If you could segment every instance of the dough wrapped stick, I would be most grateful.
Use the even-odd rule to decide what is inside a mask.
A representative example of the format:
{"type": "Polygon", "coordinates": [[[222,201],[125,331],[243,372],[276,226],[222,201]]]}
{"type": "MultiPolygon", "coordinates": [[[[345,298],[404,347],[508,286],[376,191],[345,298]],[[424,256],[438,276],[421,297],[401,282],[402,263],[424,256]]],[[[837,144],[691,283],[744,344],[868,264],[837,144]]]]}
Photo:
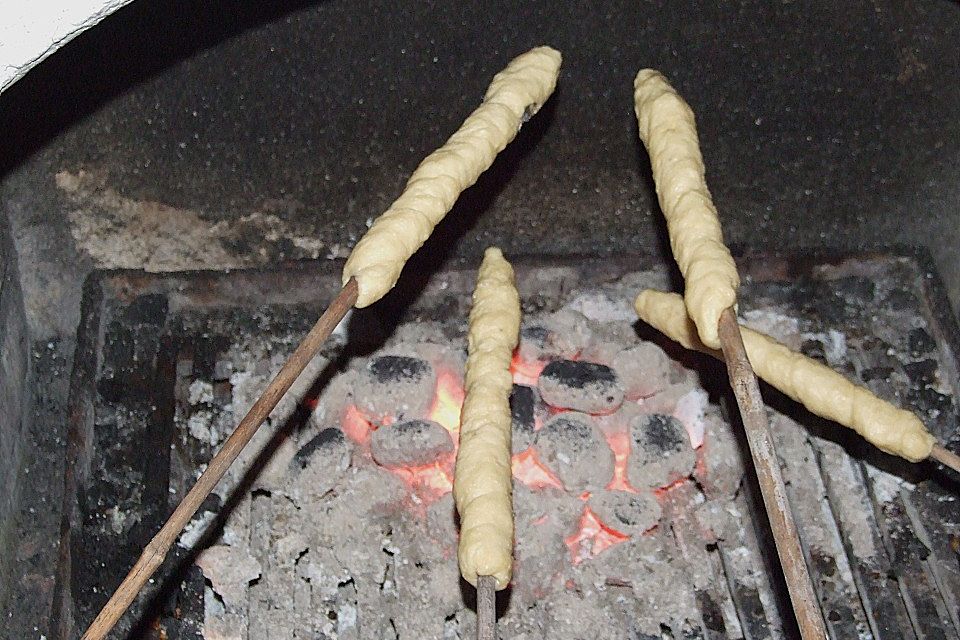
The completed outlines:
{"type": "MultiPolygon", "coordinates": [[[[935,439],[916,416],[877,397],[865,388],[854,384],[830,368],[791,350],[768,336],[741,326],[742,337],[750,361],[759,377],[817,415],[832,420],[852,429],[881,450],[917,462],[930,456],[935,444],[935,439]]],[[[722,360],[722,353],[704,346],[687,316],[683,300],[676,294],[645,289],[634,302],[637,312],[642,320],[686,348],[701,351],[722,360]]]]}
{"type": "Polygon", "coordinates": [[[636,77],[634,84],[634,102],[640,137],[648,152],[659,202],[667,223],[672,252],[685,279],[685,304],[688,313],[695,323],[702,342],[713,349],[720,349],[718,330],[720,314],[726,309],[735,305],[739,278],[732,256],[724,244],[718,216],[705,180],[705,169],[699,145],[694,115],[691,109],[658,71],[644,68],[636,77]]]}
{"type": "Polygon", "coordinates": [[[491,166],[497,154],[513,140],[525,119],[536,113],[555,88],[561,61],[561,53],[543,45],[521,55],[493,78],[482,103],[444,145],[425,158],[410,177],[403,193],[375,222],[355,247],[344,267],[343,284],[353,276],[359,284],[358,309],[377,301],[395,285],[405,263],[425,242],[435,227],[451,209],[462,191],[474,184],[480,175],[491,166]]]}
{"type": "Polygon", "coordinates": [[[476,587],[478,576],[495,577],[497,590],[505,588],[511,580],[513,541],[511,450],[511,418],[509,401],[513,381],[509,369],[513,352],[518,342],[520,319],[520,305],[512,268],[499,249],[490,248],[486,252],[479,272],[469,320],[468,351],[465,379],[465,392],[453,491],[460,518],[459,565],[463,578],[476,587]]]}

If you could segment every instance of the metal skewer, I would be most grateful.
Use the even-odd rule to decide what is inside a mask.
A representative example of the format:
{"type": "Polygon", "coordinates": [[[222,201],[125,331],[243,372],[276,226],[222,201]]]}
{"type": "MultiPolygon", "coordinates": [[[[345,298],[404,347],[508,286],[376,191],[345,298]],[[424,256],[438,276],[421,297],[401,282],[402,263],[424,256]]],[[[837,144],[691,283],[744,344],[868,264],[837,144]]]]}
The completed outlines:
{"type": "Polygon", "coordinates": [[[719,324],[719,335],[731,385],[737,401],[767,513],[801,636],[804,640],[827,639],[824,623],[803,554],[797,530],[789,504],[758,382],[745,350],[738,322],[731,307],[721,313],[719,324]]]}
{"type": "Polygon", "coordinates": [[[496,590],[496,579],[492,576],[478,576],[477,583],[477,640],[493,640],[497,639],[496,626],[495,594],[496,590]]]}
{"type": "Polygon", "coordinates": [[[357,281],[351,277],[299,345],[210,462],[207,468],[170,516],[164,525],[145,548],[140,557],[84,634],[81,640],[102,640],[112,629],[165,558],[180,533],[240,453],[349,310],[356,303],[358,292],[357,281]]]}

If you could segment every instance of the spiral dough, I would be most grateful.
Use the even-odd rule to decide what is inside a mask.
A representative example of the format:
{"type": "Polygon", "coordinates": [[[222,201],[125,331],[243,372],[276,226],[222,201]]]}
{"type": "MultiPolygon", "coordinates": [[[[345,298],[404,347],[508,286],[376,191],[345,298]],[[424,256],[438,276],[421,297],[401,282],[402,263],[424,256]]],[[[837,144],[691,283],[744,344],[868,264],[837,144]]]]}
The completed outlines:
{"type": "Polygon", "coordinates": [[[513,537],[511,454],[511,418],[509,399],[512,388],[512,378],[509,368],[513,352],[518,342],[520,319],[520,305],[512,268],[499,249],[491,248],[486,251],[479,273],[469,319],[468,350],[465,378],[465,400],[463,406],[453,492],[460,517],[459,564],[462,577],[475,586],[479,575],[494,576],[498,590],[506,587],[511,580],[513,537]]]}
{"type": "MultiPolygon", "coordinates": [[[[768,336],[745,327],[740,327],[749,360],[758,376],[815,414],[851,428],[882,451],[916,462],[929,457],[936,439],[913,413],[898,408],[874,395],[865,388],[854,384],[830,368],[791,350],[768,336]]],[[[702,351],[722,360],[722,353],[704,346],[687,316],[683,300],[676,294],[645,289],[636,299],[635,307],[642,320],[687,348],[702,351]]]]}
{"type": "Polygon", "coordinates": [[[435,227],[451,209],[461,192],[475,183],[481,173],[490,167],[496,156],[516,135],[525,119],[536,113],[555,88],[561,61],[560,53],[546,46],[535,48],[517,57],[492,80],[482,103],[444,145],[425,158],[410,177],[403,193],[375,222],[355,247],[344,267],[343,284],[353,277],[357,280],[359,292],[356,307],[361,308],[376,302],[395,285],[405,263],[425,242],[435,227]]]}
{"type": "Polygon", "coordinates": [[[723,310],[735,304],[739,278],[732,256],[724,244],[718,216],[705,180],[705,171],[692,110],[658,71],[644,68],[636,77],[634,85],[635,110],[640,136],[648,152],[660,205],[666,219],[672,251],[685,280],[685,302],[688,313],[695,323],[702,342],[712,348],[720,348],[718,331],[719,317],[723,310]]]}

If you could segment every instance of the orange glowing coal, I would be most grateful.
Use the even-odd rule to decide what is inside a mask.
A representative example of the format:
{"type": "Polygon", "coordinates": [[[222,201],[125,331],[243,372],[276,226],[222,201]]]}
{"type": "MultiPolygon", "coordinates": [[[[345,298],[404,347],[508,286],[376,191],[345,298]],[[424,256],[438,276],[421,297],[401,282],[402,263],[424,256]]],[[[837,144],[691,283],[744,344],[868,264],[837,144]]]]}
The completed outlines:
{"type": "Polygon", "coordinates": [[[610,547],[628,540],[629,536],[606,525],[589,507],[585,506],[579,521],[578,531],[563,540],[570,551],[572,564],[577,565],[586,560],[598,555],[610,547]]]}
{"type": "Polygon", "coordinates": [[[515,353],[511,361],[510,370],[515,384],[520,384],[530,386],[536,386],[540,375],[547,363],[538,360],[531,362],[526,362],[520,357],[519,353],[515,353]]]}
{"type": "Polygon", "coordinates": [[[634,493],[639,493],[638,490],[631,485],[628,478],[627,467],[631,448],[629,432],[625,431],[609,432],[604,431],[604,435],[609,445],[615,456],[614,470],[613,477],[605,489],[624,491],[634,493]]]}
{"type": "Polygon", "coordinates": [[[341,422],[341,428],[343,432],[349,439],[358,444],[364,445],[369,443],[371,433],[373,429],[371,423],[363,413],[355,406],[351,404],[347,407],[341,422]]]}
{"type": "Polygon", "coordinates": [[[535,490],[542,489],[549,487],[563,489],[561,481],[553,474],[547,466],[542,463],[533,447],[528,448],[512,457],[512,472],[514,477],[528,487],[535,490]]]}
{"type": "Polygon", "coordinates": [[[684,477],[676,480],[667,485],[654,490],[654,496],[661,502],[663,502],[671,491],[682,486],[688,482],[688,478],[684,477]]]}
{"type": "Polygon", "coordinates": [[[419,496],[421,500],[429,504],[451,492],[453,487],[453,477],[439,462],[429,465],[401,467],[392,470],[419,496]]]}
{"type": "MultiPolygon", "coordinates": [[[[465,395],[462,382],[456,374],[447,370],[439,370],[437,377],[437,386],[433,403],[427,417],[441,425],[452,434],[457,434],[459,430],[461,411],[465,395]]],[[[459,439],[454,437],[455,445],[459,439]]]]}

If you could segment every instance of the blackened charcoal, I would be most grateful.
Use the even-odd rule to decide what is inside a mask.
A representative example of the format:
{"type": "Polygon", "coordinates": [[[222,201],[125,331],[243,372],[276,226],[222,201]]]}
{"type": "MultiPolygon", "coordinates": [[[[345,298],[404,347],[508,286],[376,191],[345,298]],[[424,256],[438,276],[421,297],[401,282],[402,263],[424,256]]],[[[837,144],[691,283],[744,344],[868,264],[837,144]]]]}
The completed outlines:
{"type": "Polygon", "coordinates": [[[419,381],[433,376],[432,368],[428,362],[417,358],[394,355],[385,355],[373,359],[368,365],[368,371],[376,382],[383,384],[399,383],[408,380],[419,381]]]}
{"type": "Polygon", "coordinates": [[[389,467],[419,466],[436,462],[454,451],[454,444],[448,431],[438,423],[428,420],[412,420],[378,428],[371,436],[371,455],[378,464],[389,467]]]}
{"type": "Polygon", "coordinates": [[[639,416],[631,421],[631,451],[628,463],[628,477],[632,485],[638,488],[645,487],[652,488],[663,487],[690,475],[696,462],[696,455],[690,443],[689,437],[682,423],[672,416],[659,414],[639,416]]]}
{"type": "Polygon", "coordinates": [[[642,533],[657,525],[662,515],[662,510],[660,504],[651,492],[634,493],[602,490],[593,493],[590,498],[589,505],[594,512],[604,523],[620,532],[631,535],[642,533]]]}
{"type": "Polygon", "coordinates": [[[520,335],[522,339],[532,342],[536,346],[541,349],[545,347],[550,334],[549,330],[541,326],[526,326],[521,328],[520,335]]]}
{"type": "Polygon", "coordinates": [[[436,374],[430,363],[424,360],[412,357],[396,355],[384,355],[371,360],[360,377],[354,390],[357,406],[366,414],[377,420],[389,417],[398,420],[424,418],[432,403],[436,387],[436,374]]]}
{"type": "Polygon", "coordinates": [[[306,468],[310,461],[311,457],[321,449],[325,448],[331,451],[339,449],[343,446],[345,438],[343,433],[340,429],[334,428],[326,428],[300,448],[294,456],[295,463],[302,469],[306,468]]]}
{"type": "Polygon", "coordinates": [[[307,504],[320,499],[335,486],[351,463],[352,453],[352,445],[338,428],[326,428],[299,449],[290,462],[291,473],[294,477],[290,491],[290,497],[299,504],[307,504]]]}
{"type": "Polygon", "coordinates": [[[512,448],[514,453],[521,452],[531,445],[535,436],[535,416],[539,399],[536,389],[528,386],[514,384],[512,390],[510,398],[510,405],[512,421],[512,448]]]}
{"type": "Polygon", "coordinates": [[[922,361],[905,364],[903,368],[911,383],[915,387],[922,387],[936,382],[938,364],[935,360],[927,359],[922,361]]]}
{"type": "Polygon", "coordinates": [[[591,490],[603,488],[611,481],[614,467],[614,455],[591,416],[571,412],[556,416],[547,422],[541,430],[536,433],[535,444],[541,459],[557,476],[569,491],[591,490]]]}
{"type": "Polygon", "coordinates": [[[541,396],[547,404],[560,409],[566,409],[599,415],[612,413],[621,406],[624,398],[624,391],[615,372],[609,366],[583,361],[560,360],[549,363],[543,370],[538,381],[538,386],[541,396]]]}
{"type": "Polygon", "coordinates": [[[926,355],[935,351],[937,347],[936,343],[927,331],[922,328],[915,328],[908,333],[908,343],[911,356],[918,357],[926,355]]]}

